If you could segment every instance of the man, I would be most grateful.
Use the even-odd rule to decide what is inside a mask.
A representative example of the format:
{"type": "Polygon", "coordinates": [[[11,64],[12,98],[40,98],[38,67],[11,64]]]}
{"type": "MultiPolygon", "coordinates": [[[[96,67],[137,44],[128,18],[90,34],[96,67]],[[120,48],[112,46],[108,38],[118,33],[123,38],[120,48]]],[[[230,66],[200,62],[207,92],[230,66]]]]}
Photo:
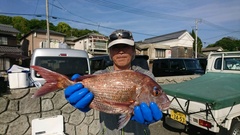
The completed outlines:
{"type": "MultiPolygon", "coordinates": [[[[134,107],[134,114],[128,124],[122,129],[118,131],[118,123],[120,115],[109,114],[100,112],[100,120],[101,130],[99,134],[114,135],[122,135],[120,134],[128,135],[132,135],[134,134],[139,135],[143,135],[150,134],[148,127],[148,125],[152,123],[161,119],[162,118],[162,114],[161,110],[157,107],[156,103],[152,102],[149,106],[145,103],[142,103],[138,106],[134,107]]],[[[109,57],[113,62],[113,66],[109,66],[104,70],[97,71],[93,74],[98,74],[116,71],[119,70],[128,70],[130,69],[147,75],[154,79],[153,74],[149,71],[142,68],[138,66],[132,66],[131,63],[134,60],[136,52],[135,51],[135,46],[132,34],[131,32],[124,30],[115,30],[109,37],[108,47],[109,51],[109,57]]],[[[67,87],[65,91],[65,96],[68,101],[75,107],[84,112],[86,112],[90,110],[88,107],[94,97],[93,93],[88,91],[88,89],[83,87],[80,83],[67,87]],[[71,100],[74,100],[74,105],[73,103],[71,100]]],[[[80,76],[78,75],[72,77],[73,80],[80,76]]]]}

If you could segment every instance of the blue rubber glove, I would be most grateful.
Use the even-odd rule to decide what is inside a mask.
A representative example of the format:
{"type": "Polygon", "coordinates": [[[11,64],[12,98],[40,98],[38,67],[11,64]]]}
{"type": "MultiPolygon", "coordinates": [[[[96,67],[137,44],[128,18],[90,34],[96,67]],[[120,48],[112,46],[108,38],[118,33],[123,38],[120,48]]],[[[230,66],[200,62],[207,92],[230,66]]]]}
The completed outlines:
{"type": "Polygon", "coordinates": [[[135,106],[134,109],[134,114],[131,119],[132,120],[134,120],[142,124],[150,124],[157,121],[161,119],[163,115],[161,110],[159,108],[155,102],[151,102],[149,106],[144,102],[139,105],[140,106],[135,106]]]}
{"type": "MultiPolygon", "coordinates": [[[[65,97],[70,104],[76,108],[82,111],[83,112],[88,112],[90,110],[89,105],[93,99],[94,97],[93,93],[91,92],[80,83],[77,83],[73,85],[67,87],[64,92],[65,96],[65,97]]],[[[76,74],[72,76],[71,80],[76,80],[80,75],[78,74],[76,74]]]]}

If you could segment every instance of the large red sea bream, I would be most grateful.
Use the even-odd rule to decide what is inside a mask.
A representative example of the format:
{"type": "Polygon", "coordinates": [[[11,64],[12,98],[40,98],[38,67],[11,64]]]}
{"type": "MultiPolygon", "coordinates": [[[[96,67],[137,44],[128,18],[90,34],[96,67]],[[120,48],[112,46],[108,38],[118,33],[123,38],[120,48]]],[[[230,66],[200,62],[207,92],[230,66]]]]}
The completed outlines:
{"type": "MultiPolygon", "coordinates": [[[[125,117],[121,117],[121,122],[119,126],[121,128],[128,123],[133,113],[134,106],[139,105],[142,101],[148,104],[151,102],[155,102],[161,110],[166,110],[169,108],[170,102],[168,98],[158,83],[156,83],[153,79],[146,75],[141,73],[130,70],[125,70],[121,71],[115,71],[110,73],[106,73],[95,75],[88,75],[82,76],[76,80],[83,84],[87,88],[94,94],[94,98],[89,107],[100,111],[112,114],[121,114],[125,117]]],[[[39,90],[34,93],[33,97],[37,97],[42,96],[48,93],[59,89],[63,89],[70,85],[77,83],[70,80],[65,76],[42,67],[36,66],[30,66],[47,81],[39,90]]]]}

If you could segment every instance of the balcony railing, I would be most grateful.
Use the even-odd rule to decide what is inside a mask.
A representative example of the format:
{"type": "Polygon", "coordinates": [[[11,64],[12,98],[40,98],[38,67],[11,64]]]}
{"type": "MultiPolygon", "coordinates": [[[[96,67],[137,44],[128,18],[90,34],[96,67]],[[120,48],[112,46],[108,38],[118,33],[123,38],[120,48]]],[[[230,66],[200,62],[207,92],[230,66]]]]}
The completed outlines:
{"type": "Polygon", "coordinates": [[[89,46],[88,51],[90,53],[94,55],[95,54],[107,54],[107,46],[106,42],[94,42],[93,44],[89,46]]]}
{"type": "Polygon", "coordinates": [[[100,42],[94,42],[94,46],[93,44],[94,49],[107,49],[107,47],[106,43],[100,42]]]}

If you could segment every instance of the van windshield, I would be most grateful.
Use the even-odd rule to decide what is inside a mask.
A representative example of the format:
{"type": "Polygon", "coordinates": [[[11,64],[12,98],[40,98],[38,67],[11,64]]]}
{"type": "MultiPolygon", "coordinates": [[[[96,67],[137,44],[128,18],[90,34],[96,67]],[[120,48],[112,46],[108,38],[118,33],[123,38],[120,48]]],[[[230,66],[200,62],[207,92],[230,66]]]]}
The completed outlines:
{"type": "MultiPolygon", "coordinates": [[[[77,73],[81,75],[84,75],[89,73],[88,68],[88,63],[86,58],[76,57],[51,57],[47,56],[49,57],[37,57],[35,63],[37,64],[35,65],[41,66],[50,70],[57,72],[61,74],[63,74],[70,78],[73,75],[77,73]]],[[[36,77],[40,78],[41,77],[36,75],[36,77]]]]}

